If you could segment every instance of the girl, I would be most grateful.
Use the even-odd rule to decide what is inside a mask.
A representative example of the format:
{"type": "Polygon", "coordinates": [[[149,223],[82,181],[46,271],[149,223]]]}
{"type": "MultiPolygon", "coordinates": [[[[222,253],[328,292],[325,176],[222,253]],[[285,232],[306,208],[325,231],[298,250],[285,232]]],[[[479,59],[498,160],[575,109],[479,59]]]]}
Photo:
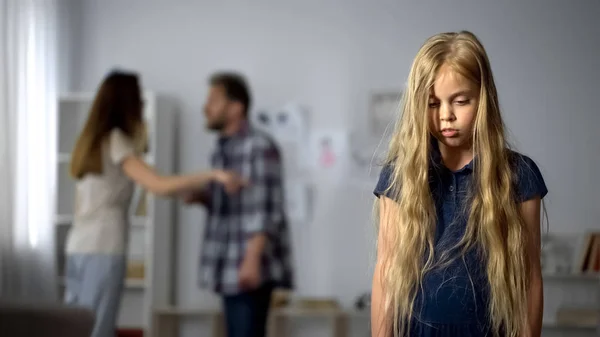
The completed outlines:
{"type": "Polygon", "coordinates": [[[152,193],[163,196],[171,196],[188,190],[199,188],[212,181],[221,182],[231,192],[235,192],[243,183],[235,174],[219,171],[212,171],[180,176],[160,176],[139,158],[136,146],[143,134],[141,94],[136,74],[113,72],[104,80],[95,98],[86,123],[73,150],[70,172],[76,180],[77,198],[74,223],[69,232],[66,247],[66,279],[65,302],[92,308],[96,318],[92,336],[97,337],[115,336],[115,325],[125,276],[127,240],[129,223],[128,210],[135,182],[152,193]]]}
{"type": "Polygon", "coordinates": [[[403,336],[428,336],[478,337],[488,336],[539,337],[541,333],[542,305],[542,284],[540,266],[540,204],[547,191],[544,181],[537,166],[530,158],[510,150],[506,142],[496,89],[487,55],[479,40],[470,32],[438,34],[428,39],[417,54],[411,69],[403,101],[402,115],[390,145],[388,157],[375,190],[379,218],[376,266],[372,286],[372,333],[373,337],[403,336]]]}

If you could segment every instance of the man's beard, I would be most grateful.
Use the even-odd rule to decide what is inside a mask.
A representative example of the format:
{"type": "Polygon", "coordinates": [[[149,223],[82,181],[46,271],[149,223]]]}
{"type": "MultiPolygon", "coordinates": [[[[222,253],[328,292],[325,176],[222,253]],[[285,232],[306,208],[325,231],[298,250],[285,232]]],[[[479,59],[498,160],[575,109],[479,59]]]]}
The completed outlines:
{"type": "Polygon", "coordinates": [[[221,131],[225,128],[226,124],[225,120],[222,119],[211,122],[207,122],[207,128],[212,131],[221,131]]]}

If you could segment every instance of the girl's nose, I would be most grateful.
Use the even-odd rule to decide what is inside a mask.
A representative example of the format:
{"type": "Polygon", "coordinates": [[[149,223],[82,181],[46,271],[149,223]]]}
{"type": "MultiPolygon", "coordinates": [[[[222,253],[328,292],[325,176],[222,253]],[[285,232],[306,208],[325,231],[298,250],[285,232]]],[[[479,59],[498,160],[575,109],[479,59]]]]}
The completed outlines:
{"type": "Polygon", "coordinates": [[[451,121],[455,120],[455,118],[451,105],[446,104],[442,104],[440,107],[440,120],[445,121],[451,121]]]}

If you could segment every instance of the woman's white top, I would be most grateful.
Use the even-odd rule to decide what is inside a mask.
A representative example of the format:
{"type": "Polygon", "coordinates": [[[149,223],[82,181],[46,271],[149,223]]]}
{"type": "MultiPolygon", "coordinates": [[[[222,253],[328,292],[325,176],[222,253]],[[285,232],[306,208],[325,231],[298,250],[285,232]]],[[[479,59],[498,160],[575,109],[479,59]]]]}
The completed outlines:
{"type": "Polygon", "coordinates": [[[128,212],[134,187],[133,181],[123,172],[121,164],[126,157],[135,154],[134,142],[118,129],[114,129],[103,145],[102,152],[103,171],[101,175],[93,174],[87,174],[76,183],[76,200],[74,222],[69,233],[66,246],[66,254],[125,254],[129,230],[129,223],[128,212]]]}

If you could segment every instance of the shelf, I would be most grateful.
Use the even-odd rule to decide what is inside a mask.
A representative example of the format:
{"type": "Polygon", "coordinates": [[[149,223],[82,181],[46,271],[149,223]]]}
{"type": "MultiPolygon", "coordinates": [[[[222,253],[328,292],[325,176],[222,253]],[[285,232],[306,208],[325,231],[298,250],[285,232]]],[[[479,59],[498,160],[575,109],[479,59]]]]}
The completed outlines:
{"type": "MultiPolygon", "coordinates": [[[[126,289],[137,290],[141,290],[145,289],[146,285],[144,279],[126,279],[125,283],[125,287],[126,289]]],[[[60,277],[60,286],[64,287],[66,282],[65,281],[64,277],[60,277]]]]}
{"type": "MultiPolygon", "coordinates": [[[[73,223],[74,217],[73,215],[56,215],[54,219],[55,226],[69,226],[73,223]]],[[[136,228],[145,228],[149,220],[147,217],[141,216],[132,216],[130,220],[131,227],[136,228]]]]}
{"type": "Polygon", "coordinates": [[[131,289],[143,289],[146,287],[144,279],[127,279],[125,284],[126,288],[131,289]]]}
{"type": "Polygon", "coordinates": [[[134,216],[130,218],[130,222],[132,227],[145,227],[147,226],[148,218],[144,216],[134,216]]]}
{"type": "Polygon", "coordinates": [[[543,280],[556,281],[567,281],[590,282],[600,282],[600,273],[591,273],[587,274],[583,273],[578,274],[576,273],[543,273],[543,280]]]}
{"type": "MultiPolygon", "coordinates": [[[[171,263],[176,250],[172,243],[174,234],[172,226],[157,226],[157,223],[169,223],[176,214],[175,201],[167,198],[157,198],[151,193],[147,192],[136,203],[135,194],[144,189],[136,184],[130,205],[122,217],[128,219],[126,254],[127,258],[127,269],[124,277],[124,291],[121,301],[117,323],[120,328],[131,327],[148,329],[152,321],[152,306],[168,303],[172,300],[173,277],[173,267],[171,263]]],[[[66,247],[72,224],[80,219],[75,207],[76,201],[77,181],[70,176],[69,169],[74,147],[85,124],[96,95],[95,92],[60,92],[56,103],[57,113],[56,133],[57,137],[57,149],[53,155],[57,167],[55,195],[56,205],[53,212],[54,235],[56,239],[56,275],[65,275],[66,247]]],[[[156,96],[151,92],[144,92],[144,109],[143,114],[150,142],[148,152],[139,156],[151,166],[158,165],[163,174],[172,174],[174,170],[172,152],[175,148],[176,129],[175,122],[176,106],[168,100],[159,102],[156,96]],[[154,138],[160,129],[160,137],[154,138]]],[[[63,279],[58,277],[57,281],[64,286],[63,279]]]]}
{"type": "Polygon", "coordinates": [[[595,330],[599,328],[595,326],[586,326],[572,325],[560,324],[553,322],[549,322],[547,323],[543,323],[542,326],[543,329],[567,330],[595,330]]]}

